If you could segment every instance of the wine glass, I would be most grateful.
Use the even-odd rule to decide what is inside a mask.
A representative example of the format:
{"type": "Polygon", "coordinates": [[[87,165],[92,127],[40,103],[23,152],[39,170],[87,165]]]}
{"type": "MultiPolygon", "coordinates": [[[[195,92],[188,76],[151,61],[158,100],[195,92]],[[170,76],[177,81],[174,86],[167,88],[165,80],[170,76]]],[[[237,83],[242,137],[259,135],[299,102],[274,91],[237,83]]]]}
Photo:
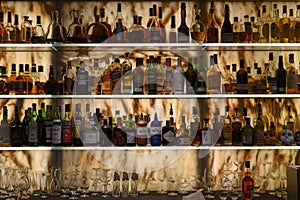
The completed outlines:
{"type": "Polygon", "coordinates": [[[90,185],[89,177],[87,176],[89,176],[88,172],[83,172],[81,175],[81,183],[80,187],[82,191],[82,193],[80,197],[87,198],[85,197],[89,197],[90,196],[86,193],[88,193],[88,189],[90,185]]]}
{"type": "Polygon", "coordinates": [[[112,170],[108,168],[102,168],[100,172],[100,180],[103,184],[103,195],[102,193],[101,197],[106,198],[110,197],[109,196],[108,192],[107,187],[112,178],[112,170]]]}
{"type": "Polygon", "coordinates": [[[190,184],[189,183],[188,178],[184,177],[183,176],[180,180],[180,193],[183,194],[187,194],[188,193],[187,189],[190,184]]]}
{"type": "Polygon", "coordinates": [[[217,192],[217,194],[220,200],[227,200],[227,198],[228,198],[230,193],[229,190],[221,190],[217,192]]]}
{"type": "Polygon", "coordinates": [[[141,194],[147,194],[150,192],[148,191],[147,190],[147,185],[149,180],[148,179],[147,174],[148,173],[144,172],[144,175],[142,179],[141,186],[141,190],[138,192],[141,194]]]}
{"type": "Polygon", "coordinates": [[[81,185],[80,174],[81,173],[77,171],[73,171],[72,173],[71,171],[71,179],[69,187],[69,189],[71,193],[71,197],[68,199],[79,199],[76,197],[76,193],[78,189],[81,185]]]}
{"type": "Polygon", "coordinates": [[[69,197],[67,193],[68,191],[71,179],[71,174],[68,172],[62,172],[61,179],[60,184],[61,182],[61,187],[62,195],[60,197],[66,198],[69,197]]]}
{"type": "Polygon", "coordinates": [[[198,190],[203,191],[203,180],[201,176],[202,175],[192,175],[190,178],[190,184],[192,187],[192,191],[194,192],[198,190]]]}
{"type": "Polygon", "coordinates": [[[17,177],[16,170],[15,168],[7,167],[5,170],[4,179],[3,177],[5,191],[7,192],[8,196],[6,199],[9,200],[15,200],[16,195],[15,191],[16,192],[18,181],[17,177]]]}
{"type": "Polygon", "coordinates": [[[178,195],[177,188],[177,184],[178,178],[177,173],[175,168],[172,168],[168,169],[167,179],[170,184],[170,191],[168,193],[169,196],[176,196],[178,195]]]}
{"type": "Polygon", "coordinates": [[[97,191],[98,181],[100,180],[99,173],[100,168],[93,168],[92,167],[93,171],[94,172],[90,173],[90,178],[93,182],[94,191],[91,193],[91,196],[99,196],[99,193],[97,191]]]}
{"type": "Polygon", "coordinates": [[[165,180],[164,170],[162,169],[161,171],[156,173],[156,179],[161,182],[160,183],[159,189],[160,188],[157,192],[159,194],[164,194],[168,193],[164,190],[164,184],[163,184],[165,180]]]}
{"type": "Polygon", "coordinates": [[[215,197],[212,191],[211,192],[211,188],[215,185],[216,181],[216,176],[215,176],[213,171],[210,171],[206,173],[204,178],[205,180],[205,188],[207,189],[206,193],[205,198],[210,199],[214,199],[215,197]]]}

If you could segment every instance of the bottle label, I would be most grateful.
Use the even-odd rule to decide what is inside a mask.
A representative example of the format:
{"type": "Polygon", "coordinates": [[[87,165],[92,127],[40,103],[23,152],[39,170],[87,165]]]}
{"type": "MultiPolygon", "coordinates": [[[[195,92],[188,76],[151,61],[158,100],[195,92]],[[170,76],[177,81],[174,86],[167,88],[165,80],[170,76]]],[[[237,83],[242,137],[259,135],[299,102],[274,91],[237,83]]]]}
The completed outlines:
{"type": "Polygon", "coordinates": [[[96,145],[98,142],[98,136],[97,132],[89,131],[91,132],[85,132],[85,136],[84,139],[86,140],[84,140],[86,145],[96,145]]]}
{"type": "Polygon", "coordinates": [[[300,38],[300,22],[299,22],[295,24],[294,29],[294,34],[296,38],[300,38]]]}
{"type": "Polygon", "coordinates": [[[177,144],[177,145],[188,146],[191,144],[190,139],[191,138],[187,135],[186,134],[182,135],[176,138],[177,144]]]}
{"type": "Polygon", "coordinates": [[[278,38],[279,38],[279,34],[280,34],[279,28],[276,22],[275,24],[274,21],[271,25],[271,37],[275,39],[278,38]]]}
{"type": "Polygon", "coordinates": [[[202,133],[202,145],[212,145],[212,138],[211,131],[209,130],[203,130],[201,131],[202,133]]]}
{"type": "Polygon", "coordinates": [[[20,93],[24,93],[26,90],[26,83],[24,82],[19,82],[21,81],[15,83],[15,88],[16,92],[20,93]]]}
{"type": "Polygon", "coordinates": [[[150,42],[157,43],[161,42],[160,41],[160,31],[155,27],[150,27],[149,30],[149,36],[150,42]]]}
{"type": "Polygon", "coordinates": [[[267,43],[269,40],[269,24],[267,23],[265,23],[262,28],[262,32],[263,36],[267,43]]]}
{"type": "Polygon", "coordinates": [[[72,126],[70,125],[63,125],[62,130],[62,139],[63,143],[71,143],[72,141],[72,126]]]}
{"type": "Polygon", "coordinates": [[[227,145],[232,143],[232,126],[228,124],[224,124],[224,126],[222,132],[222,136],[223,142],[226,146],[227,143],[227,145]]]}
{"type": "Polygon", "coordinates": [[[52,141],[52,126],[48,126],[45,128],[46,142],[48,143],[52,141]]]}
{"type": "Polygon", "coordinates": [[[163,138],[169,142],[173,142],[174,140],[174,134],[170,129],[169,131],[164,134],[163,133],[163,138]]]}
{"type": "Polygon", "coordinates": [[[52,143],[55,144],[61,144],[61,135],[62,129],[60,125],[54,125],[52,128],[52,143]]]}
{"type": "Polygon", "coordinates": [[[135,131],[127,131],[126,134],[127,132],[126,143],[129,144],[135,144],[136,142],[135,140],[136,138],[135,139],[136,135],[135,131]]]}
{"type": "Polygon", "coordinates": [[[251,128],[249,129],[244,129],[242,133],[242,140],[243,144],[248,145],[255,145],[253,144],[254,140],[254,136],[253,134],[254,134],[252,129],[251,128]]]}
{"type": "Polygon", "coordinates": [[[218,28],[208,28],[207,31],[207,42],[210,43],[218,43],[218,28]]]}
{"type": "Polygon", "coordinates": [[[237,90],[248,90],[248,84],[237,84],[237,90]]]}
{"type": "Polygon", "coordinates": [[[65,89],[64,87],[65,92],[69,93],[67,94],[72,94],[73,93],[73,89],[74,81],[72,79],[68,78],[66,78],[64,84],[65,89]]]}
{"type": "Polygon", "coordinates": [[[179,33],[178,31],[178,43],[189,43],[189,36],[182,33],[179,33]]]}
{"type": "Polygon", "coordinates": [[[143,92],[143,88],[144,82],[143,84],[144,79],[143,81],[144,78],[142,74],[140,74],[136,73],[133,77],[134,88],[134,92],[140,93],[143,92]]]}
{"type": "Polygon", "coordinates": [[[221,36],[221,42],[224,43],[232,43],[233,41],[233,33],[222,33],[221,36]]]}
{"type": "Polygon", "coordinates": [[[277,91],[277,78],[275,77],[269,77],[268,80],[269,88],[272,93],[276,93],[277,91]]]}
{"type": "Polygon", "coordinates": [[[147,138],[148,134],[148,130],[147,127],[137,127],[137,136],[140,138],[147,138]]]}
{"type": "Polygon", "coordinates": [[[283,23],[282,33],[282,37],[285,38],[289,38],[289,33],[290,27],[289,23],[285,23],[284,25],[283,23]]]}
{"type": "Polygon", "coordinates": [[[209,75],[208,74],[207,81],[207,89],[210,90],[220,91],[221,79],[221,74],[219,73],[214,73],[209,75]]]}
{"type": "Polygon", "coordinates": [[[290,89],[298,89],[298,76],[292,73],[289,73],[287,79],[287,88],[290,89]]]}
{"type": "Polygon", "coordinates": [[[31,143],[37,143],[38,129],[38,127],[37,122],[29,122],[29,130],[28,141],[31,143]]]}
{"type": "Polygon", "coordinates": [[[255,128],[256,133],[255,137],[256,145],[264,145],[264,125],[262,121],[258,121],[254,128],[255,128]]]}
{"type": "Polygon", "coordinates": [[[154,145],[160,145],[161,143],[161,132],[162,134],[161,130],[162,131],[161,127],[151,127],[150,130],[151,140],[151,144],[154,145]]]}
{"type": "Polygon", "coordinates": [[[130,72],[127,72],[127,74],[123,75],[123,93],[131,93],[131,88],[132,84],[131,86],[132,80],[131,82],[132,77],[130,72]]]}
{"type": "Polygon", "coordinates": [[[77,73],[76,86],[76,93],[79,94],[88,94],[89,90],[89,82],[88,75],[83,73],[77,73]]]}

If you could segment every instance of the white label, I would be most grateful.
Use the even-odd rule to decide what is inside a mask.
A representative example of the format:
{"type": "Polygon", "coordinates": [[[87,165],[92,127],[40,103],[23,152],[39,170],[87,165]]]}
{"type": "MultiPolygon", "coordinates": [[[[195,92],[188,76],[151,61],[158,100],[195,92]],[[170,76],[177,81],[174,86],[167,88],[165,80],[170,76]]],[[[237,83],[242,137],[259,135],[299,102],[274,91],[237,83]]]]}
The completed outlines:
{"type": "Polygon", "coordinates": [[[28,141],[31,142],[36,142],[37,140],[37,136],[38,132],[37,134],[38,131],[37,122],[29,122],[29,130],[28,141]]]}
{"type": "Polygon", "coordinates": [[[132,144],[135,143],[135,132],[133,131],[134,132],[127,131],[126,134],[127,132],[127,136],[126,141],[128,144],[132,144]]]}
{"type": "Polygon", "coordinates": [[[202,145],[210,145],[212,144],[212,140],[211,131],[207,130],[202,130],[202,145]]]}
{"type": "Polygon", "coordinates": [[[137,127],[137,136],[139,136],[141,138],[147,138],[148,132],[148,131],[147,127],[137,127]]]}
{"type": "Polygon", "coordinates": [[[150,133],[151,137],[153,135],[160,135],[162,130],[161,127],[151,127],[150,129],[150,133]]]}
{"type": "Polygon", "coordinates": [[[85,143],[88,144],[97,144],[98,140],[98,139],[97,135],[98,136],[97,132],[85,132],[85,143]]]}
{"type": "Polygon", "coordinates": [[[60,125],[54,125],[52,129],[52,143],[55,144],[61,144],[61,133],[62,129],[60,125]]]}
{"type": "Polygon", "coordinates": [[[168,132],[163,135],[163,138],[169,142],[173,142],[174,138],[174,133],[173,132],[169,130],[168,132]]]}

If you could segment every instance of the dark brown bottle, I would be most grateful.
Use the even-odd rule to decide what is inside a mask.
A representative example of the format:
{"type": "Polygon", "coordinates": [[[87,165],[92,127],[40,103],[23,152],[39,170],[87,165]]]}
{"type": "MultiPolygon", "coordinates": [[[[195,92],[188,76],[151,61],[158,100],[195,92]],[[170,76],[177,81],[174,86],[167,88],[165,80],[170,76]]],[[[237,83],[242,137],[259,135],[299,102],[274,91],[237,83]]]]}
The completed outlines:
{"type": "Polygon", "coordinates": [[[178,43],[189,43],[189,28],[186,23],[186,5],[185,3],[181,3],[181,23],[179,27],[178,28],[178,43]]]}
{"type": "Polygon", "coordinates": [[[237,94],[247,94],[248,92],[248,74],[246,70],[244,68],[244,60],[240,60],[240,68],[237,72],[236,74],[237,84],[237,94]]]}
{"type": "Polygon", "coordinates": [[[50,67],[49,78],[44,85],[44,90],[45,94],[50,94],[55,95],[57,91],[57,82],[55,81],[54,74],[54,68],[51,64],[50,67]]]}
{"type": "Polygon", "coordinates": [[[166,127],[165,125],[162,129],[162,145],[165,146],[169,146],[174,145],[175,133],[174,127],[170,126],[170,121],[168,120],[166,120],[166,127]]]}
{"type": "Polygon", "coordinates": [[[136,140],[138,146],[146,146],[147,144],[148,131],[147,127],[147,123],[144,118],[142,112],[140,118],[137,122],[136,125],[137,125],[137,129],[136,140]]]}
{"type": "Polygon", "coordinates": [[[116,126],[113,131],[113,144],[116,146],[125,146],[126,144],[126,132],[124,131],[124,127],[122,125],[122,118],[120,117],[117,118],[117,122],[116,126]]]}

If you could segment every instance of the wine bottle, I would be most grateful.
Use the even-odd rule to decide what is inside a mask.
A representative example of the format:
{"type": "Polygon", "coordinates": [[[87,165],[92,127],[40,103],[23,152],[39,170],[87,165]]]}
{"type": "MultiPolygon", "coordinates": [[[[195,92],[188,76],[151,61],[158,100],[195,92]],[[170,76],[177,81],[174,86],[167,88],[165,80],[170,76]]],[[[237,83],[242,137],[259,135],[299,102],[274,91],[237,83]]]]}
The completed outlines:
{"type": "Polygon", "coordinates": [[[224,43],[232,43],[233,41],[233,30],[230,20],[230,14],[229,5],[227,4],[225,4],[225,16],[223,24],[221,30],[221,42],[224,43]]]}

